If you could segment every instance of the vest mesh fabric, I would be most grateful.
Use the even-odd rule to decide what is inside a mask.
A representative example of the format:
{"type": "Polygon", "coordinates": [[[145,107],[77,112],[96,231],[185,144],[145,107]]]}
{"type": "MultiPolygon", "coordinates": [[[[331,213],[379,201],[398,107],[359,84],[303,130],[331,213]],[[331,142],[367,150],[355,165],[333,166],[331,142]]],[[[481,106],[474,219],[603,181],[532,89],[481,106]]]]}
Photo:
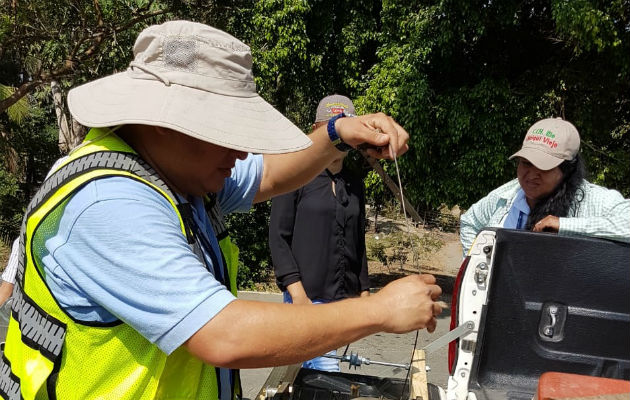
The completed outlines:
{"type": "MultiPolygon", "coordinates": [[[[205,365],[181,347],[168,357],[131,327],[119,321],[108,324],[76,321],[62,310],[45,284],[41,261],[46,252],[45,239],[56,232],[61,215],[70,196],[86,182],[108,176],[125,176],[147,184],[167,198],[179,216],[173,195],[147,164],[134,154],[129,154],[129,147],[113,134],[105,134],[99,129],[93,129],[86,140],[93,139],[44,183],[27,209],[21,244],[22,248],[28,251],[18,267],[17,295],[9,325],[5,350],[0,367],[0,397],[11,399],[37,399],[41,398],[76,399],[104,398],[127,399],[218,399],[216,367],[205,365]]],[[[185,227],[180,215],[180,224],[185,235],[185,227]]],[[[240,390],[235,390],[234,395],[240,394],[240,390]]]]}

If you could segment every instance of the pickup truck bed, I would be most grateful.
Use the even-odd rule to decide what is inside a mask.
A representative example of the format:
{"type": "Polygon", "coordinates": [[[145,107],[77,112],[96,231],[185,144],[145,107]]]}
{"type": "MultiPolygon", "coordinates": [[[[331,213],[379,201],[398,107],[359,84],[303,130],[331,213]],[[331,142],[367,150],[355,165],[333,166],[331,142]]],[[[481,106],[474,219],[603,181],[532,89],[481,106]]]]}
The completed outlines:
{"type": "Polygon", "coordinates": [[[456,325],[475,318],[475,334],[460,339],[454,344],[456,351],[450,373],[447,399],[531,399],[535,393],[539,377],[545,372],[553,371],[630,380],[630,245],[589,238],[572,238],[518,231],[497,229],[481,232],[469,254],[457,296],[456,325]]]}

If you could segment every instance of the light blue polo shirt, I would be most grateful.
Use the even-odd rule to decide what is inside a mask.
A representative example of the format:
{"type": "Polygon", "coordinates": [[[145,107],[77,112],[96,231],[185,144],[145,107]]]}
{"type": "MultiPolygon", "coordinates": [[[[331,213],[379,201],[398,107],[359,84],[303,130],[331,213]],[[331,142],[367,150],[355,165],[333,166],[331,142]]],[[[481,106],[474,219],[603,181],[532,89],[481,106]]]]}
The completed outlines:
{"type": "Polygon", "coordinates": [[[519,188],[516,194],[515,198],[511,207],[507,215],[503,224],[503,227],[509,229],[525,229],[525,228],[530,211],[530,207],[527,203],[525,195],[523,189],[519,188]]]}
{"type": "MultiPolygon", "coordinates": [[[[73,318],[84,321],[111,322],[120,319],[132,327],[167,354],[173,352],[234,299],[233,295],[219,283],[192,251],[181,231],[179,220],[172,207],[164,197],[145,184],[123,177],[111,177],[92,181],[76,193],[66,204],[57,232],[44,241],[45,247],[41,252],[47,283],[60,304],[73,318]]],[[[224,213],[249,210],[262,179],[262,155],[251,155],[244,160],[238,160],[217,199],[224,213]]],[[[217,240],[206,216],[201,198],[193,198],[191,202],[195,219],[208,238],[215,252],[219,251],[217,240]]],[[[212,258],[205,254],[207,264],[212,267],[212,258]]]]}

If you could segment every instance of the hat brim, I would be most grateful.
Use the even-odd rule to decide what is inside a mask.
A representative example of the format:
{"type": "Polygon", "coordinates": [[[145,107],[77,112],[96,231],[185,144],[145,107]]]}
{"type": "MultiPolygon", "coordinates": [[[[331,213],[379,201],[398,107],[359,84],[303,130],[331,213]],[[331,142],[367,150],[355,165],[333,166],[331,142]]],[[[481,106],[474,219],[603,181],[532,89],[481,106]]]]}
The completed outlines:
{"type": "Polygon", "coordinates": [[[560,165],[565,160],[548,154],[539,150],[528,148],[522,148],[522,149],[510,156],[509,159],[512,159],[516,157],[520,157],[525,159],[532,163],[535,167],[543,171],[550,170],[560,165]]]}
{"type": "Polygon", "coordinates": [[[71,113],[78,122],[88,127],[108,127],[127,124],[139,124],[159,126],[172,129],[198,139],[225,147],[246,152],[275,154],[298,151],[308,147],[313,143],[299,128],[258,95],[251,97],[238,97],[219,94],[175,84],[167,85],[160,81],[131,78],[126,71],[90,82],[71,90],[68,95],[68,106],[71,113]]]}

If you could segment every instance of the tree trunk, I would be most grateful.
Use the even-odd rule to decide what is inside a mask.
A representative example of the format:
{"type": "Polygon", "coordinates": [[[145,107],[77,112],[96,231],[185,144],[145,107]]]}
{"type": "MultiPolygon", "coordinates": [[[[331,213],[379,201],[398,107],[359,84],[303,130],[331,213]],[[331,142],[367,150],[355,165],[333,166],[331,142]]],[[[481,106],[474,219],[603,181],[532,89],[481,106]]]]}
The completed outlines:
{"type": "Polygon", "coordinates": [[[0,127],[0,136],[2,136],[2,140],[6,142],[7,144],[3,150],[2,156],[4,159],[4,165],[7,170],[14,175],[19,176],[18,170],[19,166],[19,158],[18,154],[12,146],[11,148],[11,142],[9,138],[9,134],[0,127]]]}
{"type": "Polygon", "coordinates": [[[64,105],[61,89],[57,81],[53,80],[50,84],[57,120],[57,124],[59,128],[59,136],[58,140],[59,148],[65,153],[69,151],[69,144],[72,140],[64,105]]]}
{"type": "Polygon", "coordinates": [[[51,81],[51,89],[59,130],[59,147],[62,152],[66,153],[81,143],[86,133],[86,129],[73,119],[68,117],[68,113],[65,105],[64,98],[60,87],[57,81],[51,81]]]}
{"type": "Polygon", "coordinates": [[[86,135],[88,130],[87,127],[86,127],[82,125],[72,118],[72,145],[71,149],[81,144],[84,139],[86,135]]]}

